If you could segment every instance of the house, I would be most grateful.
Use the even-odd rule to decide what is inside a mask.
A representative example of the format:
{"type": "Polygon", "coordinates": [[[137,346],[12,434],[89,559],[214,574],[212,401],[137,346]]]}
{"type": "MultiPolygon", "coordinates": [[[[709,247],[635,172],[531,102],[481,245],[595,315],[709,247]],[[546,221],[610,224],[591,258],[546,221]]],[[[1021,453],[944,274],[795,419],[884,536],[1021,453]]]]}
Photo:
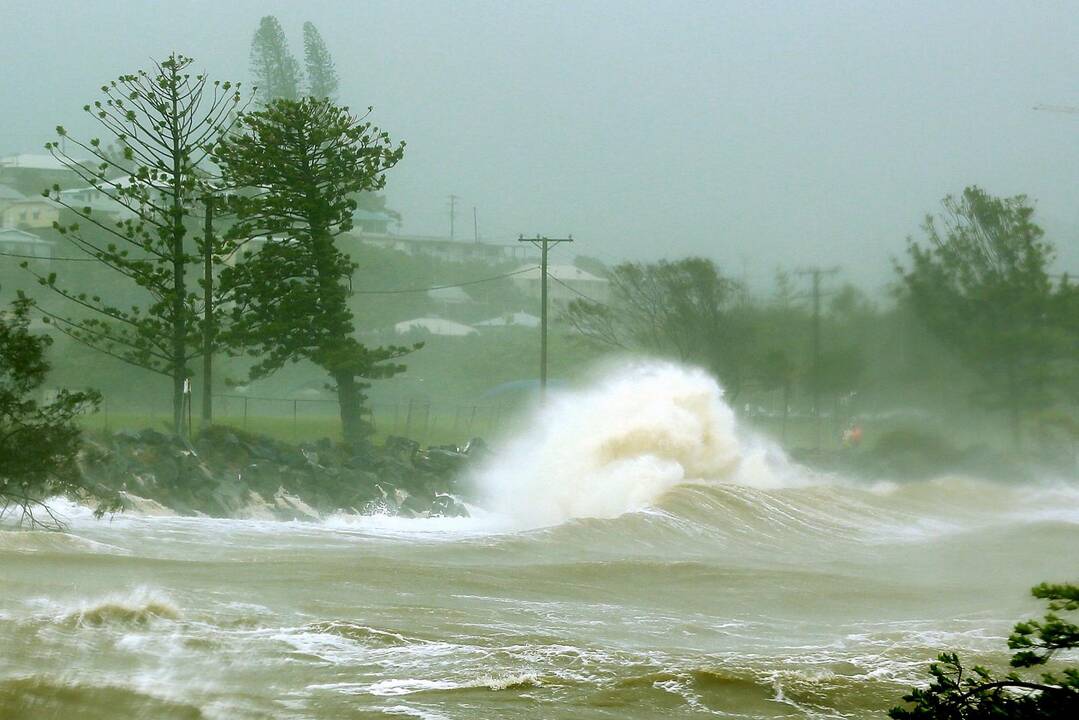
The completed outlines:
{"type": "Polygon", "coordinates": [[[0,211],[14,203],[21,202],[27,200],[26,196],[12,187],[6,185],[0,184],[0,211]]]}
{"type": "Polygon", "coordinates": [[[53,257],[55,243],[41,238],[26,231],[10,227],[0,228],[0,253],[7,255],[13,255],[20,259],[39,258],[48,260],[53,257]]]}
{"type": "MultiPolygon", "coordinates": [[[[565,303],[577,299],[585,299],[602,303],[607,301],[609,294],[609,280],[591,274],[572,265],[548,265],[548,297],[550,301],[565,303]]],[[[530,297],[537,298],[541,297],[541,268],[534,266],[523,266],[511,279],[519,289],[530,297]]]]}
{"type": "Polygon", "coordinates": [[[540,326],[541,322],[540,318],[534,315],[524,312],[507,313],[506,315],[475,323],[476,328],[514,327],[535,328],[540,326]]]}
{"type": "Polygon", "coordinates": [[[446,287],[428,290],[426,294],[430,299],[438,303],[448,305],[460,305],[473,302],[472,298],[462,287],[446,287]]]}
{"type": "MultiPolygon", "coordinates": [[[[132,219],[137,216],[130,208],[113,199],[108,183],[103,183],[101,188],[95,187],[82,187],[63,190],[58,194],[62,203],[80,213],[89,208],[92,218],[99,218],[104,216],[113,221],[121,219],[132,219]]],[[[130,182],[130,176],[109,181],[119,187],[125,181],[130,182]]]]}
{"type": "Polygon", "coordinates": [[[0,184],[9,186],[24,194],[32,197],[55,184],[63,188],[76,186],[84,182],[76,173],[50,154],[18,154],[0,158],[0,184]]]}
{"type": "Polygon", "coordinates": [[[376,211],[361,209],[356,209],[352,214],[353,230],[363,233],[376,234],[386,234],[391,223],[396,221],[396,218],[388,212],[380,210],[376,211]]]}
{"type": "Polygon", "coordinates": [[[402,335],[418,331],[440,336],[453,336],[460,337],[478,334],[477,330],[471,326],[440,318],[426,317],[399,322],[394,325],[395,334],[402,335]]]}
{"type": "Polygon", "coordinates": [[[16,200],[0,207],[0,226],[39,229],[53,227],[54,223],[59,221],[62,208],[57,202],[40,195],[36,195],[16,200]]]}
{"type": "Polygon", "coordinates": [[[522,260],[535,256],[535,250],[520,243],[495,243],[453,240],[442,237],[363,232],[353,232],[352,237],[361,243],[381,248],[395,250],[414,257],[428,257],[447,262],[482,262],[494,265],[513,260],[522,260]]]}

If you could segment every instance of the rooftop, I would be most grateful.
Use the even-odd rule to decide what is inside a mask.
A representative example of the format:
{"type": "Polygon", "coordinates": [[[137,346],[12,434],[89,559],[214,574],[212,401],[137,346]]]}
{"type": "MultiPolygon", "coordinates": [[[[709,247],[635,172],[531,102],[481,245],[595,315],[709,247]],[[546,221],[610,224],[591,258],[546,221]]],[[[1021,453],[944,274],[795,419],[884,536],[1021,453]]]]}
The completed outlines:
{"type": "Polygon", "coordinates": [[[18,202],[26,199],[26,196],[12,188],[5,185],[0,184],[0,200],[11,202],[18,202]]]}
{"type": "Polygon", "coordinates": [[[0,158],[0,167],[13,167],[40,170],[67,170],[67,166],[51,155],[47,154],[17,154],[0,158]]]}
{"type": "Polygon", "coordinates": [[[43,239],[31,233],[14,228],[0,228],[0,242],[11,243],[16,243],[32,245],[46,245],[51,246],[56,243],[43,239]]]}
{"type": "Polygon", "coordinates": [[[516,312],[510,314],[475,323],[475,327],[502,327],[513,326],[533,328],[537,327],[541,324],[541,319],[534,315],[524,312],[516,312]]]}
{"type": "Polygon", "coordinates": [[[394,329],[397,334],[406,334],[414,330],[424,330],[433,335],[452,336],[465,336],[479,333],[476,329],[468,325],[440,318],[425,317],[400,322],[394,325],[394,329]]]}
{"type": "MultiPolygon", "coordinates": [[[[591,274],[572,265],[548,265],[548,275],[558,280],[565,281],[583,281],[603,283],[608,283],[606,279],[591,274]]],[[[519,268],[519,274],[515,275],[515,279],[530,280],[539,280],[541,276],[541,270],[538,266],[526,265],[519,268]]]]}

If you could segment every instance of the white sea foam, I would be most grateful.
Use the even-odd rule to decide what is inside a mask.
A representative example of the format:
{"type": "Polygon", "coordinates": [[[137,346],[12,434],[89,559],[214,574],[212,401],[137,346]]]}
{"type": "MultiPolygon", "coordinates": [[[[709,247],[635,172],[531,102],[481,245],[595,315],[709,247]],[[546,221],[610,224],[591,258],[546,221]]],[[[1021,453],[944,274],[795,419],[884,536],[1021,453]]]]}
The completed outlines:
{"type": "Polygon", "coordinates": [[[760,488],[773,488],[809,482],[805,473],[792,466],[774,444],[739,429],[734,413],[723,399],[723,390],[705,371],[664,362],[652,361],[630,364],[610,372],[592,387],[553,394],[546,405],[536,411],[527,429],[477,473],[475,480],[483,497],[482,504],[492,511],[513,518],[523,527],[541,527],[580,517],[609,518],[648,507],[672,487],[689,481],[734,482],[760,488]]]}

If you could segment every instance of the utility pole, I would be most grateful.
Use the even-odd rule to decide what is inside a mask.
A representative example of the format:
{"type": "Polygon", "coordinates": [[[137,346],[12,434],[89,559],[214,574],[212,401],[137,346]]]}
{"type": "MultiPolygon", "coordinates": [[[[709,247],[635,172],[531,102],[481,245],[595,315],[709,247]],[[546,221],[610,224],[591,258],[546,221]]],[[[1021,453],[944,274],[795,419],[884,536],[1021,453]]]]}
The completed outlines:
{"type": "Polygon", "coordinates": [[[478,244],[479,243],[478,222],[477,208],[474,205],[473,209],[474,231],[474,242],[478,244]]]}
{"type": "Polygon", "coordinates": [[[522,234],[517,241],[522,242],[529,242],[541,250],[541,337],[540,360],[540,383],[541,401],[545,399],[547,379],[547,342],[548,320],[548,252],[550,246],[566,242],[573,242],[572,235],[562,238],[548,238],[537,235],[535,239],[525,238],[522,234]]]}
{"type": "Polygon", "coordinates": [[[454,194],[449,194],[450,208],[450,238],[451,240],[455,239],[455,209],[456,201],[460,198],[454,194]]]}
{"type": "Polygon", "coordinates": [[[798,275],[808,275],[812,277],[813,324],[812,341],[812,353],[813,357],[812,376],[812,407],[815,426],[815,438],[817,451],[821,450],[820,402],[821,356],[820,352],[821,286],[821,276],[838,273],[839,267],[823,268],[815,266],[797,271],[798,275]]]}

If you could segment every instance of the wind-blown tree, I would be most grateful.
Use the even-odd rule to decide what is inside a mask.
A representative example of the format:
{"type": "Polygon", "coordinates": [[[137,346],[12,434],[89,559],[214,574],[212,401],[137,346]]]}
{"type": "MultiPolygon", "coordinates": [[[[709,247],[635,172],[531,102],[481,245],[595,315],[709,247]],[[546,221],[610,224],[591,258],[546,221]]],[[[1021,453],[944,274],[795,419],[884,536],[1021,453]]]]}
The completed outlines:
{"type": "Polygon", "coordinates": [[[764,352],[756,364],[755,378],[761,389],[768,391],[778,389],[782,390],[781,433],[781,440],[786,444],[787,436],[787,429],[792,392],[798,373],[798,368],[786,350],[779,348],[774,348],[764,352]]]}
{"type": "Polygon", "coordinates": [[[301,95],[301,77],[299,65],[290,52],[285,34],[277,18],[271,14],[261,18],[259,26],[253,37],[250,52],[250,63],[252,76],[256,89],[256,97],[259,104],[264,105],[276,99],[298,100],[301,95]]]}
{"type": "Polygon", "coordinates": [[[1053,245],[1043,239],[1043,231],[1033,220],[1034,209],[1026,197],[996,198],[977,187],[968,187],[960,197],[945,197],[939,217],[928,216],[923,226],[927,243],[908,242],[910,267],[897,266],[904,288],[904,299],[928,328],[976,373],[982,384],[977,398],[990,407],[1006,410],[1016,445],[1020,445],[1023,414],[1050,407],[1063,376],[1074,371],[1074,340],[1068,340],[1067,298],[1074,294],[1066,279],[1055,286],[1049,271],[1055,252],[1053,245]]]}
{"type": "MultiPolygon", "coordinates": [[[[95,391],[76,392],[60,389],[49,403],[40,401],[41,389],[50,367],[45,354],[52,340],[47,336],[32,334],[29,329],[30,302],[22,296],[13,304],[11,313],[0,313],[0,519],[13,508],[20,514],[20,521],[32,525],[60,525],[46,503],[48,498],[60,495],[93,495],[97,491],[82,478],[77,462],[81,444],[81,432],[75,420],[79,414],[95,409],[101,399],[95,391]]],[[[102,500],[98,507],[99,514],[119,507],[114,498],[102,500]]]]}
{"type": "Polygon", "coordinates": [[[200,299],[188,277],[189,266],[202,255],[216,256],[223,251],[217,240],[187,242],[188,222],[205,195],[213,190],[202,167],[220,136],[231,128],[241,110],[239,84],[211,80],[204,74],[190,74],[192,59],[175,53],[149,71],[124,75],[101,87],[103,98],[83,107],[114,139],[115,146],[94,138],[86,142],[70,137],[62,126],[56,130],[65,143],[49,142],[46,149],[96,191],[110,199],[129,216],[117,221],[82,204],[55,186],[43,193],[78,216],[79,222],[57,228],[73,245],[118,274],[147,297],[146,304],[127,307],[110,298],[110,287],[91,295],[63,288],[54,272],[44,275],[32,270],[40,282],[77,307],[79,315],[71,316],[37,305],[62,332],[98,351],[172,379],[173,431],[183,434],[184,380],[190,376],[189,362],[201,353],[200,299]],[[67,148],[77,148],[91,159],[75,159],[67,148]],[[115,156],[117,146],[123,161],[115,156]]]}
{"type": "Polygon", "coordinates": [[[304,59],[307,77],[307,94],[318,99],[335,99],[338,88],[338,78],[333,60],[319,32],[312,22],[307,21],[303,26],[304,50],[304,59]]]}
{"type": "Polygon", "coordinates": [[[747,378],[751,325],[743,306],[744,294],[739,283],[723,276],[711,261],[700,258],[689,258],[672,262],[662,261],[653,264],[623,263],[610,270],[611,297],[606,304],[584,299],[569,303],[565,317],[578,333],[588,339],[616,348],[643,350],[703,365],[717,375],[732,400],[738,396],[747,378]]]}
{"type": "Polygon", "coordinates": [[[252,378],[267,376],[287,363],[307,359],[326,370],[332,379],[338,397],[343,438],[349,443],[363,440],[369,430],[362,419],[365,379],[389,377],[405,369],[395,361],[417,347],[368,348],[355,339],[353,315],[349,308],[350,280],[356,265],[335,245],[335,237],[351,229],[355,192],[380,190],[385,184],[385,172],[403,158],[404,143],[393,145],[385,132],[327,100],[308,97],[300,101],[276,100],[264,109],[244,116],[241,131],[227,138],[218,148],[215,156],[230,184],[252,190],[234,198],[237,223],[231,231],[236,238],[263,238],[263,246],[221,276],[236,303],[229,332],[230,341],[258,359],[250,370],[252,378]]]}
{"type": "MultiPolygon", "coordinates": [[[[896,720],[991,720],[1001,718],[1013,720],[1046,720],[1079,717],[1079,667],[1069,667],[1043,673],[1037,678],[1023,677],[1014,671],[1003,677],[995,676],[982,666],[966,667],[956,653],[942,653],[930,667],[931,683],[927,688],[915,688],[902,699],[908,704],[891,709],[888,716],[896,720]]],[[[1079,627],[1060,613],[1079,611],[1079,585],[1043,583],[1031,589],[1033,596],[1048,601],[1049,611],[1042,620],[1029,620],[1016,624],[1008,640],[1009,649],[1016,650],[1009,663],[1016,670],[1045,667],[1059,655],[1079,648],[1079,627]]]]}

